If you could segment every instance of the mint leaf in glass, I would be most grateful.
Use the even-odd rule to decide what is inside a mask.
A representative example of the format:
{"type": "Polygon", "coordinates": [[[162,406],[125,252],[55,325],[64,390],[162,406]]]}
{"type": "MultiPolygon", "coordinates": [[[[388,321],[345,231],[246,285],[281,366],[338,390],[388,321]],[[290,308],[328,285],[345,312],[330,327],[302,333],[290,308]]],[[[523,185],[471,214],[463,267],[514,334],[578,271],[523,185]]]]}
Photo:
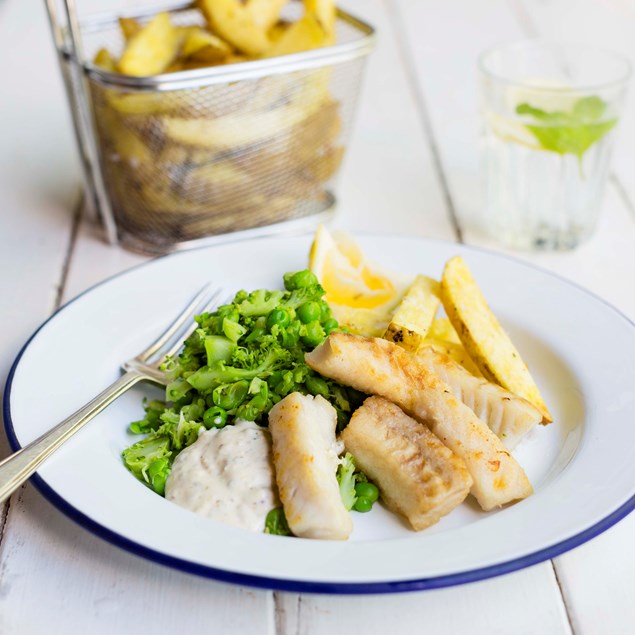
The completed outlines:
{"type": "Polygon", "coordinates": [[[608,133],[617,124],[617,118],[602,120],[607,110],[607,104],[598,96],[588,96],[576,101],[569,112],[557,111],[550,112],[534,107],[527,103],[519,104],[516,108],[516,113],[532,119],[536,122],[524,125],[537,140],[543,149],[561,154],[573,154],[581,160],[585,152],[608,133]]]}

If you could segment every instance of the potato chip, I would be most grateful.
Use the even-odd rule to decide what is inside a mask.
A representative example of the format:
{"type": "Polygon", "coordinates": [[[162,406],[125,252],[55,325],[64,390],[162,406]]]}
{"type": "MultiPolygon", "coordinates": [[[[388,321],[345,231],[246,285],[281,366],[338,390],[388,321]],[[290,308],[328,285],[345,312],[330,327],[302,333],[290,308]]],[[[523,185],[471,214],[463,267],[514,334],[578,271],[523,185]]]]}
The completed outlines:
{"type": "Polygon", "coordinates": [[[441,297],[446,312],[468,353],[485,378],[526,399],[540,410],[543,416],[543,423],[551,422],[552,418],[528,369],[517,350],[491,310],[465,262],[459,255],[446,262],[441,282],[441,297]]]}
{"type": "Polygon", "coordinates": [[[163,12],[158,14],[134,36],[129,40],[118,65],[121,72],[133,76],[148,76],[162,73],[176,58],[180,47],[182,36],[172,24],[168,13],[163,12]]]}

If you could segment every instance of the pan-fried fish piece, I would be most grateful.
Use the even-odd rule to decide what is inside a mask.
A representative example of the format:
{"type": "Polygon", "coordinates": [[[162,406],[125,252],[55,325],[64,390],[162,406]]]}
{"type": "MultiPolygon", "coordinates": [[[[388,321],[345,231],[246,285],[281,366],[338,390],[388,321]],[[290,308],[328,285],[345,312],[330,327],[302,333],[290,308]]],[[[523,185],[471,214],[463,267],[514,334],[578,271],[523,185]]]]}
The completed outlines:
{"type": "Polygon", "coordinates": [[[465,405],[454,397],[449,386],[438,377],[428,371],[416,357],[394,344],[383,339],[362,337],[340,332],[332,332],[323,343],[305,356],[306,364],[323,375],[367,393],[380,395],[393,402],[421,422],[427,424],[435,435],[464,461],[473,479],[471,492],[485,511],[517,499],[525,498],[533,492],[532,487],[522,468],[504,447],[496,435],[465,405]]]}
{"type": "Polygon", "coordinates": [[[474,412],[500,439],[508,450],[513,449],[524,435],[542,420],[542,413],[528,401],[483,378],[474,376],[450,357],[433,349],[432,347],[425,346],[417,351],[417,359],[431,372],[437,375],[450,386],[454,395],[474,412]]]}
{"type": "Polygon", "coordinates": [[[336,476],[338,456],[335,434],[337,417],[334,407],[320,395],[315,397],[292,393],[275,405],[269,413],[269,425],[273,446],[273,459],[279,493],[287,521],[293,534],[300,537],[339,540],[347,540],[352,530],[352,520],[342,501],[336,476]]]}
{"type": "Polygon", "coordinates": [[[352,453],[358,466],[379,487],[381,499],[389,509],[407,518],[414,529],[419,531],[435,523],[462,502],[469,493],[472,479],[463,461],[439,440],[427,427],[408,416],[397,406],[383,398],[374,396],[366,399],[363,405],[356,410],[341,436],[347,450],[352,453]]]}

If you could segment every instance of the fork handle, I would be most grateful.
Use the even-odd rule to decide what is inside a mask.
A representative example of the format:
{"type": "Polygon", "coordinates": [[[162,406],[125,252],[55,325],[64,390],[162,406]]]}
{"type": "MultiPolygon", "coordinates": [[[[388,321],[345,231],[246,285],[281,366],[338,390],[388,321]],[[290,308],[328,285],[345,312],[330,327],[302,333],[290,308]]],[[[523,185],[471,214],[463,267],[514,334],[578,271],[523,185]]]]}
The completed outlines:
{"type": "Polygon", "coordinates": [[[14,491],[28,479],[49,456],[88,422],[121,395],[141,380],[146,379],[145,375],[137,371],[133,370],[127,372],[84,406],[34,441],[0,462],[0,505],[4,502],[14,491]]]}

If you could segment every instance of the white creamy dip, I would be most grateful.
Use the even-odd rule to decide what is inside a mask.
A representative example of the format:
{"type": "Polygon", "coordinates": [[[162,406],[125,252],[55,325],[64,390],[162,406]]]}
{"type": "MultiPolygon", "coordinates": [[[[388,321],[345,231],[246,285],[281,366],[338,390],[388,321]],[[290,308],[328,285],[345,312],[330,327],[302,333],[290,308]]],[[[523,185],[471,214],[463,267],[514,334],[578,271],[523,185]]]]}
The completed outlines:
{"type": "Polygon", "coordinates": [[[176,504],[208,518],[262,533],[267,513],[280,505],[278,497],[272,460],[271,440],[269,431],[252,422],[239,420],[235,425],[203,432],[195,443],[181,452],[175,460],[166,484],[165,497],[176,504]]]}

